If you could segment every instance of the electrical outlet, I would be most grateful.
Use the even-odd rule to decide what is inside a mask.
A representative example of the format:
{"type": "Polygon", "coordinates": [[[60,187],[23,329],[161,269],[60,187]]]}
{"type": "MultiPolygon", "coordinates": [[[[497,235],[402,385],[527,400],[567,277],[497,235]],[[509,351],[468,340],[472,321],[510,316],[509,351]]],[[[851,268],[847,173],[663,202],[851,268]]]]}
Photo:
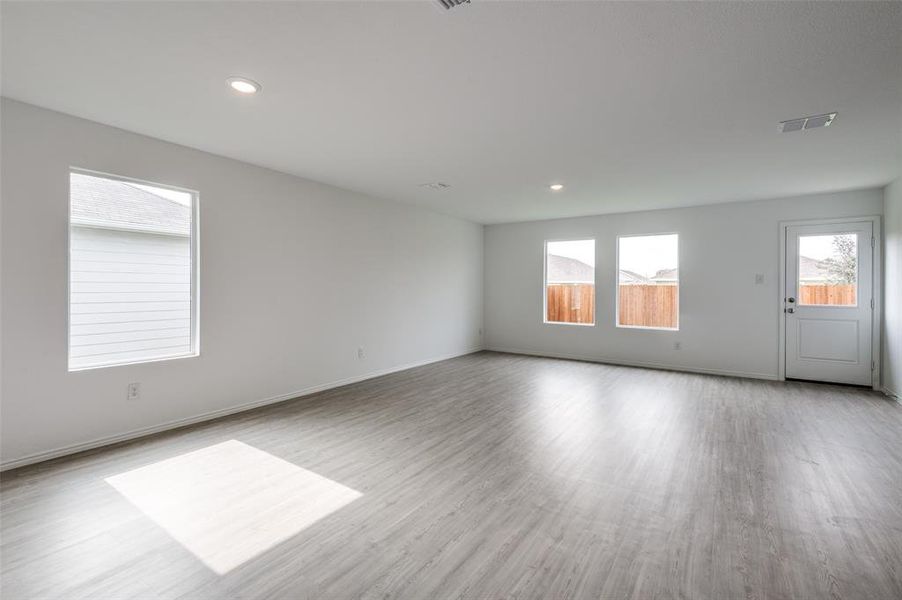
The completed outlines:
{"type": "Polygon", "coordinates": [[[127,400],[136,400],[140,399],[140,384],[136,382],[128,384],[127,392],[127,400]]]}
{"type": "Polygon", "coordinates": [[[365,357],[365,352],[363,347],[358,347],[357,354],[359,360],[363,360],[365,357]]]}
{"type": "Polygon", "coordinates": [[[755,284],[758,285],[762,285],[764,282],[764,274],[762,273],[759,273],[755,274],[755,284]]]}
{"type": "Polygon", "coordinates": [[[676,340],[673,344],[673,349],[678,351],[681,350],[681,342],[677,341],[676,340]]]}

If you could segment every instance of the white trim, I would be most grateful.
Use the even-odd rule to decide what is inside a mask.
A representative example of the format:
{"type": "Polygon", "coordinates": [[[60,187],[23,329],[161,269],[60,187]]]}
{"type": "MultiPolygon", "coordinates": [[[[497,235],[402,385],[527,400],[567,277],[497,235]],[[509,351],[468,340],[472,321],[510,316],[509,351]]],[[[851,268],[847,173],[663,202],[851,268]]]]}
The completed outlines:
{"type": "Polygon", "coordinates": [[[785,362],[786,348],[785,344],[786,328],[785,310],[786,306],[786,240],[788,228],[791,224],[790,222],[780,222],[778,225],[778,242],[779,246],[778,259],[778,290],[777,303],[778,335],[778,351],[777,355],[778,361],[778,379],[785,382],[785,362]]]}
{"type": "Polygon", "coordinates": [[[872,264],[872,299],[873,303],[872,316],[872,358],[874,366],[872,373],[872,388],[876,390],[881,389],[881,383],[882,335],[883,327],[882,310],[883,284],[882,259],[882,220],[879,216],[874,218],[872,222],[873,251],[872,264]]]}
{"type": "Polygon", "coordinates": [[[70,173],[74,171],[86,175],[111,179],[131,183],[165,189],[177,192],[186,192],[195,195],[199,195],[199,191],[194,189],[131,177],[100,171],[73,166],[69,166],[70,173]]]}
{"type": "Polygon", "coordinates": [[[872,287],[871,292],[874,303],[872,314],[872,359],[874,366],[872,373],[872,389],[880,392],[881,361],[882,306],[881,301],[883,291],[882,272],[882,218],[878,215],[856,217],[782,221],[778,222],[779,241],[778,288],[777,307],[778,331],[778,377],[781,381],[786,379],[785,370],[786,340],[784,311],[786,294],[786,253],[787,231],[790,226],[811,225],[824,225],[871,222],[874,245],[872,249],[872,287]]]}
{"type": "Polygon", "coordinates": [[[75,373],[97,369],[114,367],[135,365],[191,358],[195,358],[200,355],[197,351],[192,353],[186,353],[160,356],[147,359],[135,360],[131,360],[127,362],[111,362],[99,363],[77,368],[69,368],[69,373],[75,373]]]}
{"type": "Polygon", "coordinates": [[[555,358],[581,361],[612,365],[644,368],[702,374],[766,380],[779,380],[774,373],[766,373],[717,369],[641,361],[634,361],[603,357],[564,353],[496,347],[486,347],[486,351],[541,357],[555,358]]]}
{"type": "Polygon", "coordinates": [[[884,386],[881,390],[883,394],[896,401],[902,402],[902,395],[901,395],[890,388],[884,386]]]}
{"type": "Polygon", "coordinates": [[[375,371],[290,392],[192,416],[169,421],[156,425],[136,429],[126,432],[36,453],[8,461],[0,462],[0,471],[5,471],[105,446],[191,425],[277,403],[300,398],[315,393],[351,384],[405,370],[470,354],[481,351],[481,346],[458,352],[375,371]]]}

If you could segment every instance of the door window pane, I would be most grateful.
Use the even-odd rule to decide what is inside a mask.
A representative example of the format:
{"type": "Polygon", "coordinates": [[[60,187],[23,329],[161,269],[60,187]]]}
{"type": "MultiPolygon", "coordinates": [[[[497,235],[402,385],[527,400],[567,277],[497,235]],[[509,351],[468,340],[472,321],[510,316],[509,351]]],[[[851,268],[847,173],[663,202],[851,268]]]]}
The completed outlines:
{"type": "Polygon", "coordinates": [[[808,305],[857,306],[858,235],[853,233],[841,234],[799,236],[798,293],[798,305],[808,305]]]}
{"type": "Polygon", "coordinates": [[[545,281],[546,307],[545,322],[553,323],[594,324],[595,294],[595,240],[554,241],[546,243],[546,277],[545,281]]]}

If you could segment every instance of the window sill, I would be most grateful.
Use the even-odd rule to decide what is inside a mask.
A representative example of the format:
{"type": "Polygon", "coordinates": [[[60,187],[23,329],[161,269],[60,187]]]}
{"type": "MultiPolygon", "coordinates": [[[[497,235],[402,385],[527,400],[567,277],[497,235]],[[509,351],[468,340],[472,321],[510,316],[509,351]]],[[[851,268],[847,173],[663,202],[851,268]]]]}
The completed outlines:
{"type": "Polygon", "coordinates": [[[166,361],[186,359],[199,357],[199,351],[190,353],[153,358],[138,361],[120,362],[115,362],[89,365],[80,367],[68,368],[68,372],[72,373],[113,367],[118,367],[139,365],[166,361]]]}
{"type": "Polygon", "coordinates": [[[658,331],[675,332],[679,331],[679,327],[672,328],[664,327],[637,326],[627,325],[623,325],[617,324],[615,328],[622,329],[634,329],[639,330],[658,331]]]}

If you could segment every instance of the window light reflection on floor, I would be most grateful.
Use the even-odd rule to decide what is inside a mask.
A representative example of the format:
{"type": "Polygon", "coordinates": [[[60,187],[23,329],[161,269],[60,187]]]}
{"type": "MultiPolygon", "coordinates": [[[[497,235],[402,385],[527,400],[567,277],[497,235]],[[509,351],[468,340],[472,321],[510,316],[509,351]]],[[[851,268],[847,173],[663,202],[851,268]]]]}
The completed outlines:
{"type": "Polygon", "coordinates": [[[362,496],[359,492],[239,441],[230,440],[107,478],[107,482],[141,511],[216,573],[222,575],[287,539],[362,496]]]}

